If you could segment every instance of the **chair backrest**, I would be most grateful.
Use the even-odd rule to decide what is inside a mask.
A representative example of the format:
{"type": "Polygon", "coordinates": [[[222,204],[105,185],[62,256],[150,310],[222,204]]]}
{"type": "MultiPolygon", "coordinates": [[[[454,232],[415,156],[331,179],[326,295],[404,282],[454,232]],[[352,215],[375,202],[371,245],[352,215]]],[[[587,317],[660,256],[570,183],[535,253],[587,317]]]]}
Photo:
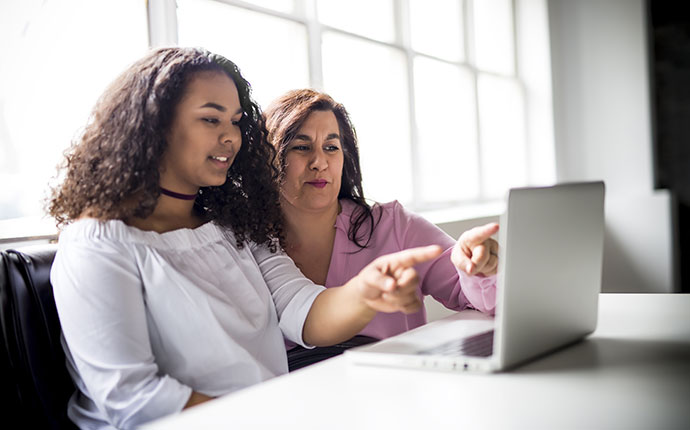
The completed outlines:
{"type": "Polygon", "coordinates": [[[1,386],[3,407],[13,419],[5,421],[20,423],[22,428],[67,429],[76,428],[67,416],[67,402],[76,389],[68,373],[60,340],[61,330],[50,281],[50,269],[55,256],[56,245],[41,245],[0,252],[0,318],[3,346],[0,358],[3,373],[1,386]]]}

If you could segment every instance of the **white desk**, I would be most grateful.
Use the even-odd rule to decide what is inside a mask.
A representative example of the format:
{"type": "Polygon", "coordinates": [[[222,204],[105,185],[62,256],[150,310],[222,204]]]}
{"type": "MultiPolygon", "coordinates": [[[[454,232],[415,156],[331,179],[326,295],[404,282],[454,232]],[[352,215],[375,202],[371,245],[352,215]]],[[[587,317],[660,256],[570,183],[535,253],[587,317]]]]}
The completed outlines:
{"type": "Polygon", "coordinates": [[[149,424],[145,429],[247,429],[251,428],[376,429],[452,429],[499,428],[562,429],[690,429],[690,295],[652,294],[601,294],[599,324],[595,333],[582,342],[506,373],[486,375],[378,368],[351,365],[341,356],[243,390],[149,424]]]}

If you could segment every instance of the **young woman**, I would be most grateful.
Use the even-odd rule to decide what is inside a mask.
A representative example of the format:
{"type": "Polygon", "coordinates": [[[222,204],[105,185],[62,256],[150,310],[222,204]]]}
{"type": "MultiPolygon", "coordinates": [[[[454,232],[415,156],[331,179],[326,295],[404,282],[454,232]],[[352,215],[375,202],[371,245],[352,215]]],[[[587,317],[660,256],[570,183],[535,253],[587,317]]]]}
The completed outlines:
{"type": "MultiPolygon", "coordinates": [[[[364,198],[355,130],[344,107],[325,94],[309,89],[291,91],[274,101],[265,111],[269,140],[277,148],[281,178],[281,206],[285,218],[287,253],[306,276],[316,283],[329,287],[339,285],[381,255],[422,245],[439,244],[444,250],[443,255],[417,267],[420,281],[418,296],[430,295],[450,309],[461,310],[469,307],[490,313],[494,311],[498,243],[490,237],[499,229],[495,222],[465,232],[457,242],[431,223],[405,209],[396,201],[371,207],[364,198]]],[[[359,336],[335,347],[306,350],[287,341],[290,370],[296,369],[342,352],[345,348],[398,334],[426,323],[425,310],[407,314],[399,313],[379,314],[361,331],[359,336]]]]}
{"type": "Polygon", "coordinates": [[[69,404],[69,417],[81,428],[128,428],[287,372],[283,336],[305,347],[337,343],[353,336],[380,311],[416,311],[421,304],[415,293],[417,278],[413,265],[437,256],[441,249],[423,248],[378,259],[341,287],[326,290],[303,277],[289,258],[279,251],[282,236],[273,148],[265,141],[265,127],[258,106],[251,100],[249,86],[231,61],[200,49],[167,48],[154,51],[125,71],[102,96],[83,135],[68,155],[65,180],[55,191],[49,210],[60,224],[67,224],[61,233],[51,277],[64,337],[63,344],[77,390],[69,404]]]}

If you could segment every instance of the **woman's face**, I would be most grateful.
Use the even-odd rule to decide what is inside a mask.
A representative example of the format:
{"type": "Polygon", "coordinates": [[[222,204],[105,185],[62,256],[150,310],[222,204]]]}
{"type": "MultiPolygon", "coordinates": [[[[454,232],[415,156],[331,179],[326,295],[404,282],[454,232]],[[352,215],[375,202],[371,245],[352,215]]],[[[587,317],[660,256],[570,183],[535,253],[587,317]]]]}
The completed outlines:
{"type": "Polygon", "coordinates": [[[242,135],[238,124],[243,115],[237,89],[232,79],[222,72],[212,71],[198,72],[189,80],[179,104],[175,108],[172,125],[166,137],[168,145],[161,164],[160,186],[181,193],[195,194],[200,187],[222,185],[227,180],[227,172],[240,149],[242,135]]]}
{"type": "Polygon", "coordinates": [[[297,132],[295,138],[288,143],[285,155],[285,170],[284,181],[281,187],[281,195],[284,202],[302,210],[317,211],[337,206],[337,200],[340,189],[344,157],[340,137],[339,126],[333,111],[313,111],[307,118],[297,132]]]}

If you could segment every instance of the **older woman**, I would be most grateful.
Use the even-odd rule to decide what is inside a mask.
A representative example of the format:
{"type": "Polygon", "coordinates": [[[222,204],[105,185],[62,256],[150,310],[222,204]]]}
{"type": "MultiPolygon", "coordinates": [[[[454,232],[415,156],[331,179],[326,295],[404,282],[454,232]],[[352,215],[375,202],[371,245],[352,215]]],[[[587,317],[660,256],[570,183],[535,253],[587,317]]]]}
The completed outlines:
{"type": "Polygon", "coordinates": [[[69,404],[68,416],[81,428],[133,428],[139,424],[287,372],[284,337],[306,347],[336,343],[354,336],[379,311],[415,312],[421,304],[415,294],[417,278],[411,265],[437,256],[441,249],[426,248],[379,259],[341,287],[326,290],[303,277],[289,258],[277,249],[282,233],[272,147],[266,141],[262,116],[236,66],[228,60],[200,49],[168,48],[155,50],[121,74],[100,100],[85,131],[68,156],[65,180],[55,191],[49,211],[64,227],[51,274],[69,368],[77,389],[69,404]]]}
{"type": "MultiPolygon", "coordinates": [[[[406,210],[396,201],[370,206],[364,198],[356,135],[345,108],[327,95],[310,89],[289,91],[270,104],[265,112],[269,140],[278,151],[281,178],[280,201],[285,220],[286,251],[303,273],[314,282],[329,287],[339,285],[381,255],[423,245],[438,244],[445,250],[440,256],[417,267],[419,279],[418,296],[430,295],[450,309],[457,310],[471,308],[490,313],[494,311],[498,243],[490,237],[498,230],[498,225],[493,223],[467,231],[456,241],[425,219],[406,210]]],[[[335,347],[307,350],[287,341],[290,370],[293,370],[339,353],[349,347],[398,334],[426,323],[426,314],[423,308],[411,314],[395,313],[377,315],[356,337],[335,347]]],[[[381,167],[386,169],[385,162],[381,159],[381,167]]]]}

